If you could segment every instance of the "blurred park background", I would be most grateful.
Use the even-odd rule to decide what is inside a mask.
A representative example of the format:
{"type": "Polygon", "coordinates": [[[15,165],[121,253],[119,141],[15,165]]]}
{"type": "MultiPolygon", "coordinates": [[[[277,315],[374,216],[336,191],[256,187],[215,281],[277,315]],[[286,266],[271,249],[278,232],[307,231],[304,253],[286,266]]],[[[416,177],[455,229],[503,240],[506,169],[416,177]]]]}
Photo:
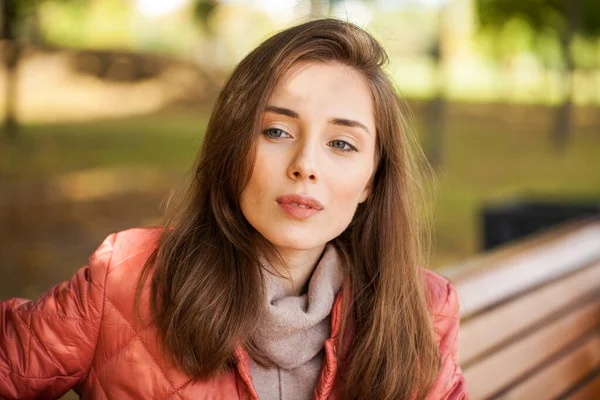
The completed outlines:
{"type": "Polygon", "coordinates": [[[598,203],[600,194],[600,8],[595,0],[87,0],[2,0],[0,116],[3,122],[0,140],[0,298],[35,297],[57,282],[69,278],[108,234],[121,229],[158,223],[162,203],[171,188],[183,178],[199,147],[214,99],[229,72],[253,47],[278,30],[311,19],[330,15],[362,25],[383,43],[391,56],[388,71],[413,110],[415,130],[437,174],[437,196],[434,201],[434,245],[430,266],[435,269],[453,265],[483,250],[482,211],[487,204],[505,204],[531,198],[548,201],[598,203]]]}

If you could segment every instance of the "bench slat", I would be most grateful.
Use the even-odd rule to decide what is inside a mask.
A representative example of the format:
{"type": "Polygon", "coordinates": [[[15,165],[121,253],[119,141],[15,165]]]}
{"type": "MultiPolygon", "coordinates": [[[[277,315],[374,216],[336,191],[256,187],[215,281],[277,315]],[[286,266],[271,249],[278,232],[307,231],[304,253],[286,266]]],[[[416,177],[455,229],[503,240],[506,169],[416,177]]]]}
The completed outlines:
{"type": "Polygon", "coordinates": [[[463,278],[458,277],[454,280],[454,284],[459,294],[461,305],[461,317],[469,316],[498,302],[509,298],[586,266],[600,258],[600,223],[593,223],[557,239],[546,245],[513,255],[505,259],[493,268],[470,274],[463,278]]]}
{"type": "Polygon", "coordinates": [[[569,400],[597,400],[600,396],[600,374],[598,376],[579,390],[566,398],[569,400]]]}
{"type": "Polygon", "coordinates": [[[600,333],[597,333],[586,341],[579,347],[537,373],[531,378],[523,382],[499,398],[502,399],[532,399],[539,398],[540,393],[543,393],[545,398],[555,398],[568,390],[600,366],[600,333]]]}
{"type": "Polygon", "coordinates": [[[488,357],[480,362],[466,368],[464,374],[473,399],[479,399],[488,397],[507,387],[513,382],[563,349],[578,338],[600,325],[600,298],[595,300],[553,322],[545,327],[488,357]]]}
{"type": "Polygon", "coordinates": [[[600,289],[600,261],[591,266],[525,295],[475,318],[461,323],[461,329],[459,341],[459,360],[463,367],[476,357],[518,333],[582,298],[594,293],[598,293],[600,289]]]}
{"type": "Polygon", "coordinates": [[[600,219],[594,217],[570,222],[557,226],[555,226],[550,229],[538,232],[514,242],[507,243],[488,252],[481,253],[476,257],[472,258],[444,267],[444,275],[454,282],[468,279],[475,275],[479,275],[500,265],[508,258],[528,252],[533,249],[542,247],[552,243],[583,228],[596,225],[600,226],[600,219]]]}

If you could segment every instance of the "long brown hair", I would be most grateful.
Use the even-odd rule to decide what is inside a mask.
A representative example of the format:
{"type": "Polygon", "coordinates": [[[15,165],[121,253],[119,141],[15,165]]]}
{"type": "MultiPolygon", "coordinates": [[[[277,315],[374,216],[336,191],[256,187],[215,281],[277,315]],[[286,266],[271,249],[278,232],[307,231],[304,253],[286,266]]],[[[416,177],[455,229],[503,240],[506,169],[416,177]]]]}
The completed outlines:
{"type": "Polygon", "coordinates": [[[252,345],[251,336],[261,311],[263,294],[260,256],[276,254],[275,249],[245,220],[240,207],[240,196],[251,175],[260,119],[276,83],[291,66],[300,61],[339,63],[352,67],[362,74],[370,86],[375,111],[377,164],[369,198],[359,206],[349,227],[333,242],[347,259],[345,272],[352,286],[352,304],[344,304],[345,314],[351,316],[354,329],[349,354],[344,366],[345,398],[395,399],[425,396],[439,368],[439,357],[425,298],[425,288],[418,265],[423,262],[423,240],[417,196],[417,171],[423,155],[406,125],[404,108],[393,85],[383,71],[388,55],[370,34],[353,24],[333,19],[310,21],[285,30],[269,38],[243,59],[233,72],[218,97],[188,186],[167,208],[160,244],[144,267],[138,287],[138,301],[145,281],[151,276],[151,308],[165,349],[179,367],[193,377],[208,378],[230,367],[235,347],[241,343],[258,363],[266,363],[265,357],[252,345]]]}

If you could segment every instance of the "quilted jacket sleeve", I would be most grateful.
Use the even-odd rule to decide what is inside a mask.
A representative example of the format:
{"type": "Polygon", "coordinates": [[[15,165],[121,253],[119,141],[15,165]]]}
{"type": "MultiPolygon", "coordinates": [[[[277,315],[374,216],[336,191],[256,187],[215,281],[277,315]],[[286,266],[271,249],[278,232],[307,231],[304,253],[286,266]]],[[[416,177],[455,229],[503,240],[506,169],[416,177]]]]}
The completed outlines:
{"type": "Polygon", "coordinates": [[[444,284],[438,286],[438,293],[434,293],[435,304],[433,308],[434,328],[437,336],[441,361],[441,368],[432,388],[428,394],[427,399],[436,400],[459,400],[468,399],[467,389],[465,380],[457,358],[458,348],[458,340],[460,316],[459,311],[459,301],[457,293],[451,283],[444,279],[444,284]]]}
{"type": "Polygon", "coordinates": [[[70,280],[57,285],[40,296],[37,300],[11,299],[0,303],[0,399],[53,399],[58,398],[85,379],[90,369],[96,347],[103,309],[104,291],[104,284],[115,238],[114,234],[106,239],[90,258],[88,265],[80,269],[70,280]]]}

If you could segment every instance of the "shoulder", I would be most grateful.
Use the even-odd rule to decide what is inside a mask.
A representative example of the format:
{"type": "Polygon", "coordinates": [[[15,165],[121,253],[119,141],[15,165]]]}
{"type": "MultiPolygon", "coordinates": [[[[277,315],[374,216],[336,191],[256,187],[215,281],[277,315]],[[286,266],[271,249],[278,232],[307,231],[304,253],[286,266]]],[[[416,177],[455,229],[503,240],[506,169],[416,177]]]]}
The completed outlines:
{"type": "Polygon", "coordinates": [[[447,352],[456,353],[460,319],[460,313],[459,298],[455,288],[449,280],[441,275],[425,268],[422,268],[428,309],[431,316],[433,326],[441,352],[447,352]]]}
{"type": "Polygon", "coordinates": [[[135,228],[114,233],[108,236],[90,257],[88,274],[91,282],[100,287],[118,286],[136,281],[146,261],[152,252],[157,248],[161,234],[163,228],[135,228]]]}
{"type": "Polygon", "coordinates": [[[426,399],[468,399],[467,388],[458,359],[458,341],[460,318],[458,295],[454,287],[448,279],[430,270],[422,268],[427,301],[436,337],[441,364],[439,372],[426,399]]]}
{"type": "Polygon", "coordinates": [[[421,268],[424,278],[424,283],[426,294],[427,302],[430,314],[434,317],[445,316],[458,316],[459,308],[459,301],[457,293],[451,282],[443,276],[433,271],[426,268],[421,268]]]}
{"type": "Polygon", "coordinates": [[[110,251],[110,260],[105,264],[106,284],[111,286],[120,285],[136,282],[140,272],[151,254],[158,246],[162,231],[162,228],[134,228],[111,234],[104,242],[92,257],[99,251],[110,251]]]}
{"type": "Polygon", "coordinates": [[[138,258],[143,258],[144,253],[148,255],[157,248],[162,231],[162,228],[134,228],[111,234],[112,240],[112,254],[109,269],[109,274],[130,260],[138,258]]]}
{"type": "MultiPolygon", "coordinates": [[[[119,329],[120,324],[117,317],[126,319],[131,326],[135,325],[136,306],[136,291],[143,268],[151,254],[158,246],[163,228],[136,228],[114,233],[108,236],[92,256],[90,263],[92,278],[92,282],[102,290],[102,313],[104,322],[101,327],[101,331],[108,329],[119,329]]],[[[148,303],[148,292],[144,291],[144,306],[148,303]]]]}

